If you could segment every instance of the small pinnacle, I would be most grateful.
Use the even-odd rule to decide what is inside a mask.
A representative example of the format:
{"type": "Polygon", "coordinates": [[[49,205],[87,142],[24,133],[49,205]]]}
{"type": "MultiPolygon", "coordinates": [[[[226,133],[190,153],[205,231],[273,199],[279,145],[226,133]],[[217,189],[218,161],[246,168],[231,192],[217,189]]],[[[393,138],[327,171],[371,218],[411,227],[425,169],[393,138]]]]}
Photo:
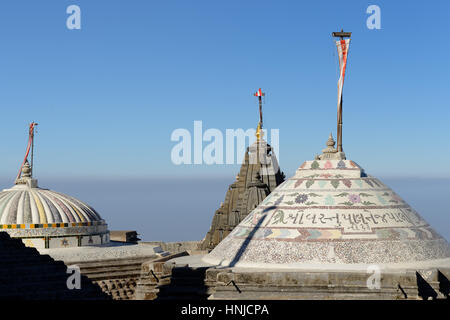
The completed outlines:
{"type": "Polygon", "coordinates": [[[335,143],[334,139],[333,138],[332,133],[330,133],[329,137],[326,143],[327,146],[330,147],[334,147],[335,143]]]}
{"type": "Polygon", "coordinates": [[[26,178],[30,178],[31,176],[31,167],[28,161],[29,160],[26,160],[22,168],[22,177],[26,178]]]}

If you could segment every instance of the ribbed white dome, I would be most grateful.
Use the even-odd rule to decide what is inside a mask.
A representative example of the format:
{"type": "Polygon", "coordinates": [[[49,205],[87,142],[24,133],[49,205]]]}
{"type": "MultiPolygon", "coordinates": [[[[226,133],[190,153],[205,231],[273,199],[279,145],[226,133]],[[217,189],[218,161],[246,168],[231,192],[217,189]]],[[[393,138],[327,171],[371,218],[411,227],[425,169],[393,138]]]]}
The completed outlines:
{"type": "Polygon", "coordinates": [[[12,188],[0,192],[0,224],[43,224],[66,223],[84,223],[102,221],[101,217],[93,208],[82,202],[70,196],[53,191],[39,188],[32,188],[26,185],[17,185],[12,188]]]}
{"type": "Polygon", "coordinates": [[[3,190],[0,194],[0,229],[7,232],[13,237],[23,238],[27,245],[41,247],[76,246],[98,244],[109,242],[109,233],[106,223],[92,207],[79,200],[64,194],[50,190],[37,187],[37,180],[31,178],[31,170],[27,161],[22,169],[22,176],[16,180],[16,184],[12,188],[3,190]]]}

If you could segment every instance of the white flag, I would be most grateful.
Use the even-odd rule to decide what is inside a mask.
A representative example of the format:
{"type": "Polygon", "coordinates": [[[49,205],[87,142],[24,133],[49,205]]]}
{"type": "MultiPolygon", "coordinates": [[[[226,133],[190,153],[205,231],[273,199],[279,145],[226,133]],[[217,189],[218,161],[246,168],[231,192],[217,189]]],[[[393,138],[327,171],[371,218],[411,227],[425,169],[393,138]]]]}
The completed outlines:
{"type": "Polygon", "coordinates": [[[338,104],[339,106],[342,96],[342,92],[344,81],[346,67],[347,63],[347,59],[349,47],[350,39],[342,40],[344,39],[336,41],[335,40],[337,48],[339,59],[340,73],[340,77],[338,81],[338,104]]]}

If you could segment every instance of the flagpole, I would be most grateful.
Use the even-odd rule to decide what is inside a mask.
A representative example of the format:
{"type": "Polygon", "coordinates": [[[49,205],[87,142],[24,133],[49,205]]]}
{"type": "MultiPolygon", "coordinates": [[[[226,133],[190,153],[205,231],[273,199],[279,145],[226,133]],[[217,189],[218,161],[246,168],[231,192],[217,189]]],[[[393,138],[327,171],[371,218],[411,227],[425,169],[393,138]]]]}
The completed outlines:
{"type": "Polygon", "coordinates": [[[259,106],[260,120],[260,124],[261,130],[263,125],[262,110],[262,96],[257,97],[259,98],[259,106]]]}
{"type": "Polygon", "coordinates": [[[38,124],[33,121],[30,125],[30,129],[31,147],[31,163],[30,172],[31,176],[33,176],[33,172],[34,156],[34,127],[38,124]]]}
{"type": "Polygon", "coordinates": [[[266,94],[262,92],[261,88],[257,89],[259,90],[253,95],[258,97],[259,105],[259,121],[256,135],[259,141],[262,133],[261,132],[263,124],[262,107],[262,97],[266,94]]]}
{"type": "MultiPolygon", "coordinates": [[[[342,141],[342,131],[343,123],[342,119],[343,91],[343,85],[344,79],[342,78],[342,82],[340,81],[338,88],[338,95],[340,91],[340,99],[338,102],[337,126],[337,151],[339,152],[343,152],[342,141]]],[[[334,37],[338,37],[342,40],[341,41],[345,38],[351,38],[351,32],[343,32],[342,28],[340,32],[333,32],[332,35],[334,37]]],[[[340,72],[340,77],[344,77],[343,76],[342,73],[342,69],[340,72]]],[[[347,53],[345,54],[348,54],[348,49],[347,47],[347,53]]]]}
{"type": "Polygon", "coordinates": [[[342,114],[342,104],[343,100],[342,96],[343,96],[341,93],[341,97],[338,109],[337,128],[337,151],[339,152],[343,152],[342,143],[342,127],[343,123],[342,114]]]}
{"type": "Polygon", "coordinates": [[[31,142],[31,163],[30,174],[32,178],[33,176],[33,168],[34,152],[34,134],[31,139],[32,139],[31,142]]]}

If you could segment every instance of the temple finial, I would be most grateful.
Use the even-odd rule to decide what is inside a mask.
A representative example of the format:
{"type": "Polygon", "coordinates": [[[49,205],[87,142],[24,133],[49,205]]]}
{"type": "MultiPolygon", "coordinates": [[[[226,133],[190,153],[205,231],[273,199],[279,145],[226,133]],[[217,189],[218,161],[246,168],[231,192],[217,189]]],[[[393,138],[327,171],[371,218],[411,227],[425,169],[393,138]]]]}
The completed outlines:
{"type": "Polygon", "coordinates": [[[36,188],[37,186],[37,180],[32,178],[32,172],[30,163],[26,159],[25,162],[22,167],[20,177],[15,180],[15,184],[18,185],[25,185],[32,188],[36,188]]]}
{"type": "Polygon", "coordinates": [[[332,135],[332,132],[330,132],[330,134],[326,144],[329,148],[330,147],[334,148],[335,142],[332,135]]]}
{"type": "Polygon", "coordinates": [[[21,177],[24,178],[31,178],[31,167],[28,161],[29,160],[26,160],[24,166],[22,168],[22,172],[21,177]]]}
{"type": "Polygon", "coordinates": [[[335,147],[335,140],[333,138],[332,133],[330,133],[329,137],[326,143],[327,147],[321,151],[325,154],[336,153],[337,151],[335,147]]]}
{"type": "Polygon", "coordinates": [[[258,141],[262,139],[261,138],[264,136],[264,132],[262,130],[261,125],[259,122],[256,130],[256,134],[255,134],[257,138],[258,141]]]}
{"type": "Polygon", "coordinates": [[[317,160],[321,160],[342,159],[346,159],[344,152],[342,152],[338,151],[335,147],[336,142],[333,138],[332,133],[330,133],[329,137],[326,143],[327,147],[326,148],[322,150],[322,154],[317,156],[316,157],[317,160]]]}

